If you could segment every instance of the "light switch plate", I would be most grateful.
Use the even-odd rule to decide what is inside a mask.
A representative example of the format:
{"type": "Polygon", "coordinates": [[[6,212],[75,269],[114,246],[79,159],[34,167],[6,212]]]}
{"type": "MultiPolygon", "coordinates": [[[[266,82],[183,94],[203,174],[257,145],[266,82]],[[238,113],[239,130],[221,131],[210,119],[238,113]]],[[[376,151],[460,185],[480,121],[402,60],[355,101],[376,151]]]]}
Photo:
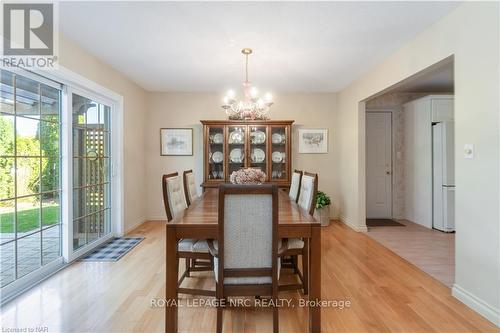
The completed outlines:
{"type": "Polygon", "coordinates": [[[464,144],[464,158],[467,159],[473,159],[474,157],[474,145],[472,144],[464,144]]]}

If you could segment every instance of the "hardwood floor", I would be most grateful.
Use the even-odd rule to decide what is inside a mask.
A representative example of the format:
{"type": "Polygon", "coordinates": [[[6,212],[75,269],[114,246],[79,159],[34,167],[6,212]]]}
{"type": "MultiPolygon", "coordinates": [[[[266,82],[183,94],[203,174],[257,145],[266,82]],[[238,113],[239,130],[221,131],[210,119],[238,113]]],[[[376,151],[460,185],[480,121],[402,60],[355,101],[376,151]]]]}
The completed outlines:
{"type": "Polygon", "coordinates": [[[406,227],[378,227],[368,228],[367,235],[376,240],[389,249],[451,288],[454,282],[455,274],[455,233],[446,233],[436,230],[427,228],[412,222],[405,220],[397,220],[406,227]]]}
{"type": "MultiPolygon", "coordinates": [[[[322,318],[322,327],[324,332],[500,332],[497,328],[452,297],[447,287],[390,251],[363,233],[357,233],[338,222],[322,229],[322,291],[324,300],[350,300],[351,306],[347,308],[324,308],[322,318]]],[[[165,297],[165,222],[147,222],[136,229],[129,235],[140,235],[147,238],[119,261],[114,263],[99,263],[77,262],[30,290],[1,309],[2,328],[45,326],[52,332],[162,332],[164,328],[164,309],[150,307],[151,299],[165,297]]],[[[225,311],[225,332],[269,332],[272,328],[272,311],[261,309],[238,309],[225,311]]],[[[215,332],[215,310],[210,308],[196,308],[184,307],[179,310],[179,328],[181,332],[215,332]]],[[[303,307],[280,309],[280,332],[306,332],[306,312],[303,307]]],[[[207,278],[188,278],[192,285],[214,286],[210,273],[203,273],[207,278]]],[[[298,300],[298,293],[289,293],[282,296],[298,300]]],[[[183,297],[183,302],[186,306],[188,297],[183,297]]]]}

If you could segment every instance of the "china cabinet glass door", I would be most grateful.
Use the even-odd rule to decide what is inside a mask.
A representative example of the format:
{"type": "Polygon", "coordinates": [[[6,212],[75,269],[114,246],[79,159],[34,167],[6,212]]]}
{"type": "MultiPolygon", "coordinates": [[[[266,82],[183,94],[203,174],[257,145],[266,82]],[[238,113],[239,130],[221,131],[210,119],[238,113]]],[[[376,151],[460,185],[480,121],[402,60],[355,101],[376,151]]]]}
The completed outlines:
{"type": "Polygon", "coordinates": [[[267,147],[268,135],[266,126],[254,126],[250,125],[248,129],[250,134],[249,135],[249,148],[248,164],[250,167],[259,169],[268,174],[267,164],[268,165],[267,147]]]}
{"type": "Polygon", "coordinates": [[[224,132],[224,126],[218,127],[209,127],[208,134],[208,143],[209,141],[208,150],[208,170],[207,179],[210,180],[219,181],[224,180],[224,168],[225,152],[224,145],[225,141],[224,132]]]}
{"type": "Polygon", "coordinates": [[[272,164],[270,178],[275,181],[284,181],[288,179],[287,160],[288,146],[288,134],[285,126],[271,126],[271,158],[272,164]]]}
{"type": "Polygon", "coordinates": [[[227,173],[228,180],[231,173],[245,167],[245,156],[246,148],[245,150],[246,134],[246,126],[228,126],[228,136],[227,140],[228,144],[228,165],[228,175],[227,173]]]}

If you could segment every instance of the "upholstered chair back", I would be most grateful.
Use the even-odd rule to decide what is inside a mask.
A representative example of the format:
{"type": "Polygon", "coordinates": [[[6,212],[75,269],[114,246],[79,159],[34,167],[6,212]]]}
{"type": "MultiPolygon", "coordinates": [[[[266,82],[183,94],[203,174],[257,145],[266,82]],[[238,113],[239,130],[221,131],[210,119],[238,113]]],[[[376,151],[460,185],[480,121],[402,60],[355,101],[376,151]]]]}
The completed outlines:
{"type": "Polygon", "coordinates": [[[174,174],[164,175],[162,179],[163,194],[165,209],[167,214],[168,222],[172,219],[180,212],[186,209],[187,205],[181,178],[177,173],[172,173],[174,174]]]}
{"type": "Polygon", "coordinates": [[[184,172],[184,187],[187,204],[188,206],[192,204],[198,197],[198,193],[196,187],[194,173],[191,171],[193,170],[189,170],[184,172]]]}
{"type": "MultiPolygon", "coordinates": [[[[223,214],[222,219],[219,215],[219,226],[223,224],[223,239],[218,242],[220,260],[223,260],[224,271],[237,269],[257,269],[266,268],[270,270],[273,266],[273,254],[277,254],[277,199],[277,187],[272,185],[221,185],[219,200],[222,200],[223,207],[219,207],[219,214],[223,214]],[[275,248],[273,253],[273,245],[275,248]]],[[[268,272],[268,276],[224,277],[224,284],[263,284],[272,283],[272,275],[268,272]]],[[[214,261],[216,280],[219,276],[219,260],[214,261]]]]}
{"type": "Polygon", "coordinates": [[[292,175],[291,179],[291,183],[289,191],[289,195],[290,199],[296,202],[298,201],[299,192],[301,183],[302,171],[295,170],[292,175]]]}
{"type": "Polygon", "coordinates": [[[303,209],[307,211],[312,215],[313,215],[315,207],[315,198],[317,193],[318,183],[318,178],[317,174],[307,173],[309,172],[304,172],[301,181],[299,198],[298,199],[298,205],[303,209]]]}

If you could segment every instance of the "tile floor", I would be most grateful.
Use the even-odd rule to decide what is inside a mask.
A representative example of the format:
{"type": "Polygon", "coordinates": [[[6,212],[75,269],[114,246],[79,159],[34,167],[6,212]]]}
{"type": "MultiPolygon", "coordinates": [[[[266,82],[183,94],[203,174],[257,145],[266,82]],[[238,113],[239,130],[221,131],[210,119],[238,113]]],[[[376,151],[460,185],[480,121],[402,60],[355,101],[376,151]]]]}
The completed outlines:
{"type": "Polygon", "coordinates": [[[454,282],[455,272],[455,233],[446,233],[436,230],[427,228],[406,220],[397,220],[398,222],[403,223],[405,227],[396,226],[382,227],[373,227],[368,229],[367,235],[430,275],[447,286],[451,288],[454,282]]]}

